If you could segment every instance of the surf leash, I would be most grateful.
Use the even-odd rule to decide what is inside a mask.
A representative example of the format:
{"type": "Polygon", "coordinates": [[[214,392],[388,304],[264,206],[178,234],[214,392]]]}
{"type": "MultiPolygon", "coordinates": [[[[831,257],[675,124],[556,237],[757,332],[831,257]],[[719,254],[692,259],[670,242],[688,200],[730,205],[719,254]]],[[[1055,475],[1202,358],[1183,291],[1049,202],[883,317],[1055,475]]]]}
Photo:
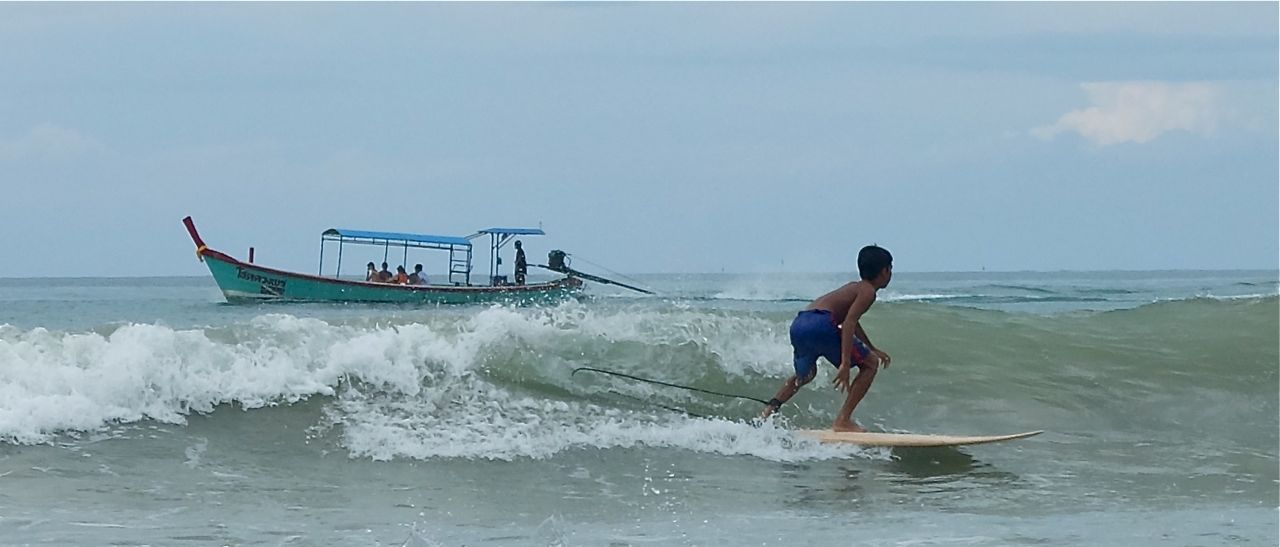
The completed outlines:
{"type": "Polygon", "coordinates": [[[688,386],[670,383],[657,380],[649,379],[609,370],[587,367],[579,367],[572,371],[571,376],[576,374],[581,371],[587,371],[620,377],[636,381],[713,395],[724,397],[741,399],[753,401],[765,405],[770,405],[772,401],[768,401],[748,396],[719,392],[688,386]]]}
{"type": "Polygon", "coordinates": [[[611,389],[607,391],[611,394],[635,401],[639,403],[658,407],[662,409],[696,418],[708,418],[706,416],[691,412],[685,409],[665,405],[625,394],[615,390],[611,389]]]}

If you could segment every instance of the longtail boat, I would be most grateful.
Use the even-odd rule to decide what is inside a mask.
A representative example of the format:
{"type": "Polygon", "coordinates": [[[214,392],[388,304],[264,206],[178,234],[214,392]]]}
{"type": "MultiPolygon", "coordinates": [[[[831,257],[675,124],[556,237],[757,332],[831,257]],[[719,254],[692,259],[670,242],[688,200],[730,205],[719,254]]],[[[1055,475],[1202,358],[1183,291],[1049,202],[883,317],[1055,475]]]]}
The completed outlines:
{"type": "Polygon", "coordinates": [[[254,265],[252,248],[248,262],[242,261],[208,247],[198,233],[190,216],[182,219],[196,247],[197,257],[207,265],[228,303],[283,301],[455,304],[503,302],[508,303],[556,302],[571,297],[582,289],[582,280],[567,272],[565,276],[548,282],[528,284],[509,284],[497,271],[501,261],[498,257],[501,248],[516,235],[545,235],[541,228],[489,228],[464,237],[341,229],[330,229],[322,232],[320,267],[317,276],[254,265]],[[378,246],[387,250],[403,248],[406,262],[409,248],[441,250],[449,253],[448,284],[408,285],[340,279],[342,247],[349,244],[378,246]],[[490,236],[490,274],[485,284],[472,284],[472,239],[490,236]],[[330,243],[338,243],[338,258],[333,277],[324,275],[324,248],[330,243]]]}

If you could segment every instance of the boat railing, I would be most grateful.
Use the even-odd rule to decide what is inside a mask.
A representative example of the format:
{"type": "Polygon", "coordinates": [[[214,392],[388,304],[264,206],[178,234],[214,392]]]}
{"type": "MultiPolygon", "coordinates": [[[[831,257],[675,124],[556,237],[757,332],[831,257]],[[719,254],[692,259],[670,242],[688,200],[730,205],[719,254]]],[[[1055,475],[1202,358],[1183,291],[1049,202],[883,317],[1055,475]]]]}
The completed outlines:
{"type": "Polygon", "coordinates": [[[384,247],[383,261],[388,262],[390,247],[403,248],[402,264],[408,264],[408,249],[448,250],[450,254],[449,283],[457,285],[470,285],[470,276],[472,256],[472,244],[468,239],[460,237],[392,232],[380,232],[335,228],[322,232],[320,256],[319,275],[324,275],[324,252],[326,242],[338,242],[338,254],[334,277],[340,277],[344,244],[351,244],[384,247]]]}

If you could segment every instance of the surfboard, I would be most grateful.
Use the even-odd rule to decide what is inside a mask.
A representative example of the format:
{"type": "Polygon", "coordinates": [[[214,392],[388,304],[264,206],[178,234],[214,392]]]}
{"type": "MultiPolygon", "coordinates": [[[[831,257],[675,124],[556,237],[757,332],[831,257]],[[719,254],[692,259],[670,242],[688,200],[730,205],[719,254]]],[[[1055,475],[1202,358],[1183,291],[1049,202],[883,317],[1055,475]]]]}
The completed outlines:
{"type": "Polygon", "coordinates": [[[859,433],[855,432],[837,432],[830,430],[797,430],[794,434],[824,443],[844,443],[868,446],[903,447],[940,447],[982,444],[1021,439],[1037,435],[1044,431],[1040,430],[1013,434],[990,436],[964,436],[872,432],[859,433]]]}

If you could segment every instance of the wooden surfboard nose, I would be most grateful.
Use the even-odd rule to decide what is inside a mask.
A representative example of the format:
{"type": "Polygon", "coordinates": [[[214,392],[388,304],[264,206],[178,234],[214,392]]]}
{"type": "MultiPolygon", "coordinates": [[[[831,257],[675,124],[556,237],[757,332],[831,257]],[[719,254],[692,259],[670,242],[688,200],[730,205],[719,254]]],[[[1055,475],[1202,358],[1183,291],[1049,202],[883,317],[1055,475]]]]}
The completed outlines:
{"type": "Polygon", "coordinates": [[[1013,434],[989,436],[964,436],[872,432],[838,432],[830,430],[798,430],[794,432],[799,436],[824,443],[843,443],[867,446],[906,447],[937,447],[982,444],[1006,441],[1026,438],[1040,434],[1043,430],[1032,431],[1013,434]]]}

